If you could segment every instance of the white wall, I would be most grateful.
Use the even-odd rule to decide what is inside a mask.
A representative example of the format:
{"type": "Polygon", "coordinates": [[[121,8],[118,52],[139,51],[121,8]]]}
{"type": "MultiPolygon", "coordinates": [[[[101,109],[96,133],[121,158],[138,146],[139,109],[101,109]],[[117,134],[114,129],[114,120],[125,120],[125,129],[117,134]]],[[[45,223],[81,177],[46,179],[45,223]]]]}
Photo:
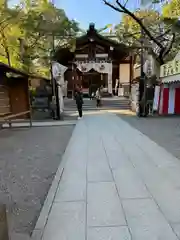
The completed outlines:
{"type": "Polygon", "coordinates": [[[127,64],[120,64],[119,67],[119,75],[120,83],[129,83],[130,79],[130,65],[129,63],[127,64]]]}

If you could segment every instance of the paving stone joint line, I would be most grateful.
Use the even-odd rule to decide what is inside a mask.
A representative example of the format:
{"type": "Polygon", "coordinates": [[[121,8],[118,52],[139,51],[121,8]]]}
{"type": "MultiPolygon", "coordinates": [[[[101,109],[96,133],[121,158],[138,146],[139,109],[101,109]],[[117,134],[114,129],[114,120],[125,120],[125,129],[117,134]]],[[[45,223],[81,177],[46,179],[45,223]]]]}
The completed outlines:
{"type": "Polygon", "coordinates": [[[131,239],[133,239],[132,236],[131,230],[128,224],[128,223],[124,207],[122,203],[122,201],[117,187],[116,182],[114,178],[114,175],[112,169],[110,165],[109,160],[106,149],[104,145],[103,139],[101,137],[101,142],[104,149],[104,151],[106,155],[106,160],[107,162],[112,175],[113,180],[115,185],[116,191],[119,198],[119,199],[123,213],[126,223],[126,225],[128,228],[128,229],[131,239]]]}
{"type": "MultiPolygon", "coordinates": [[[[176,233],[173,227],[171,222],[167,219],[165,215],[157,201],[153,195],[150,191],[148,187],[145,182],[145,180],[146,179],[143,179],[142,175],[139,172],[138,176],[140,174],[141,180],[144,180],[144,181],[143,182],[144,186],[145,184],[146,189],[157,206],[159,210],[163,216],[166,220],[172,230],[177,237],[179,239],[180,239],[176,233]]],[[[148,158],[148,160],[150,160],[150,156],[137,144],[136,143],[137,148],[138,146],[140,150],[141,148],[141,152],[142,150],[143,152],[148,158]]],[[[136,170],[136,167],[131,160],[131,158],[129,157],[127,152],[125,150],[127,157],[128,155],[128,159],[131,163],[132,165],[136,170]]],[[[117,138],[116,137],[116,139],[117,141],[120,146],[119,140],[118,142],[117,138]]],[[[125,149],[121,146],[123,150],[125,149]]],[[[155,166],[158,168],[158,165],[155,166]]],[[[129,126],[132,128],[130,125],[129,126]]],[[[153,162],[155,165],[154,161],[153,162]]],[[[142,135],[144,135],[143,133],[142,135]]],[[[148,199],[147,197],[146,199],[148,199]]],[[[150,140],[151,142],[151,139],[150,140]]]]}

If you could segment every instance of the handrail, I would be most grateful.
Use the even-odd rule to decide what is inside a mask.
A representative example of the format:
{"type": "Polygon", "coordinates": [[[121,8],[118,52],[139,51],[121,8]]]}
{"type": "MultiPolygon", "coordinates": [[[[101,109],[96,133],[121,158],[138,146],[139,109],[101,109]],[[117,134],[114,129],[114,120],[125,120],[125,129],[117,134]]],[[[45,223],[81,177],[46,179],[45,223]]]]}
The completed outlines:
{"type": "MultiPolygon", "coordinates": [[[[6,116],[2,117],[0,117],[0,122],[6,122],[4,123],[8,122],[9,124],[10,129],[12,127],[12,123],[11,120],[17,117],[28,114],[30,115],[29,122],[30,120],[30,127],[32,127],[32,120],[31,111],[29,110],[27,111],[20,112],[16,114],[12,114],[12,113],[6,116]]],[[[1,127],[2,129],[2,126],[1,127]]]]}

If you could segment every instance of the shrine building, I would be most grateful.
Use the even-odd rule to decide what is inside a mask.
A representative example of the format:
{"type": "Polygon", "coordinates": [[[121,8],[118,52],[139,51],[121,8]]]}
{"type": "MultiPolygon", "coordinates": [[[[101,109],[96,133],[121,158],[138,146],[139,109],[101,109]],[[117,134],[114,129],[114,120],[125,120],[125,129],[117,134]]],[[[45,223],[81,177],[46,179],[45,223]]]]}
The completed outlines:
{"type": "Polygon", "coordinates": [[[73,94],[76,85],[82,86],[83,93],[88,94],[89,90],[94,91],[99,87],[103,86],[105,91],[108,95],[113,96],[115,93],[115,89],[117,86],[121,88],[121,95],[128,96],[130,91],[131,83],[132,78],[133,80],[133,59],[130,50],[125,45],[102,35],[96,30],[94,24],[90,24],[89,28],[86,34],[77,38],[76,39],[76,47],[74,52],[72,52],[68,49],[62,48],[57,49],[54,56],[54,60],[67,67],[68,68],[64,76],[65,80],[68,81],[67,87],[69,96],[73,94]]]}

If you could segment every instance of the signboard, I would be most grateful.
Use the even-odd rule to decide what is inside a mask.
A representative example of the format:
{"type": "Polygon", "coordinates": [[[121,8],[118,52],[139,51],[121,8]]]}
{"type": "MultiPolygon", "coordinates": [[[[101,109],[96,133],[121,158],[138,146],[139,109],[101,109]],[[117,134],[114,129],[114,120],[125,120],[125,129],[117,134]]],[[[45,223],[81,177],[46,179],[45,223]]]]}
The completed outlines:
{"type": "Polygon", "coordinates": [[[176,60],[172,60],[174,61],[168,62],[168,63],[161,66],[160,69],[160,77],[162,78],[178,74],[180,74],[180,61],[176,60]]]}

